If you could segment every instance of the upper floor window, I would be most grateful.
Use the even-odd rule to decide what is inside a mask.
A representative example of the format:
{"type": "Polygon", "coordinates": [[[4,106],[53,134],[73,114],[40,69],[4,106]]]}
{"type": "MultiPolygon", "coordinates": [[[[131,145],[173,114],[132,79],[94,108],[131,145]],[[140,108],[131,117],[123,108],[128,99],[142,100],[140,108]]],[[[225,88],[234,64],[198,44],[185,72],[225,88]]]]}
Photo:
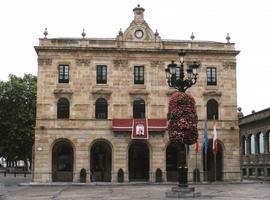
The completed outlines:
{"type": "Polygon", "coordinates": [[[61,83],[69,83],[69,65],[59,65],[59,69],[58,82],[61,83]]]}
{"type": "Polygon", "coordinates": [[[60,98],[57,103],[57,118],[69,118],[69,103],[68,99],[64,98],[60,98]]]}
{"type": "Polygon", "coordinates": [[[217,85],[217,79],[216,68],[214,67],[208,67],[207,70],[207,85],[217,85]]]}
{"type": "Polygon", "coordinates": [[[107,82],[107,66],[105,65],[97,65],[96,72],[96,83],[99,84],[106,84],[107,82]]]}
{"type": "Polygon", "coordinates": [[[218,115],[218,104],[216,100],[212,99],[210,99],[207,103],[207,119],[210,120],[218,120],[219,116],[218,115]]]}
{"type": "Polygon", "coordinates": [[[95,118],[98,119],[107,119],[108,111],[108,107],[107,100],[103,98],[100,98],[96,100],[95,109],[95,118]]]}
{"type": "Polygon", "coordinates": [[[263,154],[264,152],[264,136],[262,132],[258,134],[258,152],[259,154],[263,154]]]}
{"type": "Polygon", "coordinates": [[[246,155],[247,154],[246,149],[246,139],[244,135],[242,138],[242,155],[246,155]]]}
{"type": "Polygon", "coordinates": [[[176,67],[176,79],[179,80],[180,78],[180,71],[181,73],[180,67],[176,67]]]}
{"type": "Polygon", "coordinates": [[[244,143],[244,147],[245,149],[244,148],[245,155],[248,154],[248,138],[245,138],[244,143]]]}
{"type": "Polygon", "coordinates": [[[144,84],[144,66],[135,66],[134,69],[134,84],[144,84]]]}
{"type": "MultiPolygon", "coordinates": [[[[270,130],[267,134],[267,142],[268,140],[267,144],[268,148],[268,153],[270,153],[270,130]]],[[[269,174],[270,176],[270,173],[269,174]]]]}
{"type": "Polygon", "coordinates": [[[255,154],[255,136],[252,134],[250,137],[250,152],[251,154],[255,154]]]}
{"type": "Polygon", "coordinates": [[[136,99],[138,100],[134,100],[133,105],[133,118],[145,118],[145,104],[144,100],[140,99],[136,99]]]}

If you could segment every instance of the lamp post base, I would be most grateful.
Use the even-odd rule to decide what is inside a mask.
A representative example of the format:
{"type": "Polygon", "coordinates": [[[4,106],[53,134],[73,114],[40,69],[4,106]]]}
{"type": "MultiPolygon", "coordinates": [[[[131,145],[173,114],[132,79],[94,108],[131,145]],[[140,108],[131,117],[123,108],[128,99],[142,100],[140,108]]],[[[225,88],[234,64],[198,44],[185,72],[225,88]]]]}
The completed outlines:
{"type": "Polygon", "coordinates": [[[171,191],[167,191],[166,193],[166,197],[169,198],[189,198],[200,197],[201,195],[201,193],[199,192],[195,192],[195,188],[193,187],[172,187],[171,191]]]}
{"type": "Polygon", "coordinates": [[[180,165],[178,168],[178,187],[183,188],[181,187],[185,188],[188,187],[188,170],[187,166],[183,165],[180,165]]]}
{"type": "Polygon", "coordinates": [[[199,192],[195,192],[195,187],[188,187],[188,170],[187,166],[183,165],[180,165],[178,168],[178,187],[172,187],[171,191],[167,191],[166,193],[166,197],[169,198],[192,198],[201,196],[201,193],[199,192]]]}

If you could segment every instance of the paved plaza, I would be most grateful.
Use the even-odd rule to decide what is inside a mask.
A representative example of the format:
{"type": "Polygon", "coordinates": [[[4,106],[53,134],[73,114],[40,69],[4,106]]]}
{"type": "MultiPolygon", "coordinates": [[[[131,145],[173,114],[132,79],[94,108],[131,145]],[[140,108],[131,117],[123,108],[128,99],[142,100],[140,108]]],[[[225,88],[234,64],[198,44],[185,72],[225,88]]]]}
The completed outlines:
{"type": "MultiPolygon", "coordinates": [[[[166,199],[165,192],[170,190],[173,185],[134,184],[126,185],[85,185],[58,185],[48,186],[50,185],[42,186],[17,186],[17,183],[25,182],[29,181],[29,177],[24,178],[23,176],[14,178],[15,177],[6,177],[0,176],[0,200],[47,200],[51,199],[64,200],[117,200],[161,200],[166,199]]],[[[244,200],[253,199],[270,199],[270,184],[257,182],[245,182],[243,183],[236,183],[232,184],[226,183],[214,183],[210,184],[190,185],[195,187],[197,192],[201,192],[201,197],[197,197],[196,199],[220,199],[237,200],[246,199],[244,200]]]]}

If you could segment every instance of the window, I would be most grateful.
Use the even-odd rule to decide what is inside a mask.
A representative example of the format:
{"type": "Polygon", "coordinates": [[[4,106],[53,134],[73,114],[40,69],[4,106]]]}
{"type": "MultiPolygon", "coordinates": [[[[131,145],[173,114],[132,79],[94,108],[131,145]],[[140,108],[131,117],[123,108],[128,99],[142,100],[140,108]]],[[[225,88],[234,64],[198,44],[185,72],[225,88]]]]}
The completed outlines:
{"type": "Polygon", "coordinates": [[[208,67],[207,70],[207,85],[217,85],[216,69],[215,67],[208,67]]]}
{"type": "Polygon", "coordinates": [[[249,176],[255,176],[255,168],[249,168],[249,176]]]}
{"type": "Polygon", "coordinates": [[[68,118],[69,118],[69,103],[68,99],[64,98],[60,98],[58,101],[57,106],[57,118],[63,118],[61,119],[68,118]]]}
{"type": "Polygon", "coordinates": [[[218,120],[219,116],[218,115],[218,104],[216,100],[212,99],[210,99],[207,103],[207,119],[210,120],[218,120]]]}
{"type": "Polygon", "coordinates": [[[245,155],[248,154],[249,154],[248,149],[248,138],[245,138],[244,144],[245,146],[245,155]]]}
{"type": "Polygon", "coordinates": [[[266,140],[268,144],[268,153],[270,153],[270,132],[268,132],[267,135],[267,140],[266,140]]]}
{"type": "Polygon", "coordinates": [[[259,139],[258,144],[258,150],[259,154],[264,154],[264,137],[262,131],[260,134],[259,132],[259,136],[258,139],[259,139]]]}
{"type": "Polygon", "coordinates": [[[108,107],[107,109],[108,105],[106,99],[102,98],[98,98],[100,99],[97,99],[95,106],[95,118],[98,119],[107,119],[108,111],[108,107]]]}
{"type": "Polygon", "coordinates": [[[251,134],[250,141],[251,139],[250,144],[251,142],[250,147],[250,152],[251,154],[255,154],[255,137],[256,136],[252,135],[251,134]]]}
{"type": "Polygon", "coordinates": [[[107,82],[107,66],[105,65],[97,65],[96,76],[96,83],[99,84],[106,84],[107,82]]]}
{"type": "Polygon", "coordinates": [[[246,139],[244,135],[242,138],[242,155],[246,155],[246,139]]]}
{"type": "Polygon", "coordinates": [[[249,135],[247,138],[247,154],[251,154],[251,136],[253,135],[249,135]]]}
{"type": "Polygon", "coordinates": [[[134,71],[134,84],[144,84],[144,66],[135,66],[134,71]]]}
{"type": "Polygon", "coordinates": [[[264,174],[264,168],[257,168],[257,176],[262,176],[263,178],[264,174]]]}
{"type": "Polygon", "coordinates": [[[247,172],[246,168],[243,168],[242,171],[243,176],[247,176],[247,172]]]}
{"type": "Polygon", "coordinates": [[[61,83],[69,83],[69,65],[59,65],[59,73],[58,82],[61,83]]]}
{"type": "Polygon", "coordinates": [[[144,100],[140,99],[136,100],[133,103],[133,118],[145,118],[145,104],[144,100]]]}
{"type": "Polygon", "coordinates": [[[176,67],[176,80],[179,80],[180,78],[180,71],[181,73],[180,67],[176,67]]]}

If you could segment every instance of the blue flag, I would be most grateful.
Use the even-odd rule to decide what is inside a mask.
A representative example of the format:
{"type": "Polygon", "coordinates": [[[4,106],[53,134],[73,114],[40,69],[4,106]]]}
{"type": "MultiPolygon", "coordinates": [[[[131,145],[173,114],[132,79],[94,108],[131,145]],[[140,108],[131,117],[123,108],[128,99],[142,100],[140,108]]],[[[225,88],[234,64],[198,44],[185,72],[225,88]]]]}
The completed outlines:
{"type": "Polygon", "coordinates": [[[205,155],[207,155],[208,145],[208,140],[207,125],[207,121],[205,121],[204,128],[204,151],[205,155]]]}

